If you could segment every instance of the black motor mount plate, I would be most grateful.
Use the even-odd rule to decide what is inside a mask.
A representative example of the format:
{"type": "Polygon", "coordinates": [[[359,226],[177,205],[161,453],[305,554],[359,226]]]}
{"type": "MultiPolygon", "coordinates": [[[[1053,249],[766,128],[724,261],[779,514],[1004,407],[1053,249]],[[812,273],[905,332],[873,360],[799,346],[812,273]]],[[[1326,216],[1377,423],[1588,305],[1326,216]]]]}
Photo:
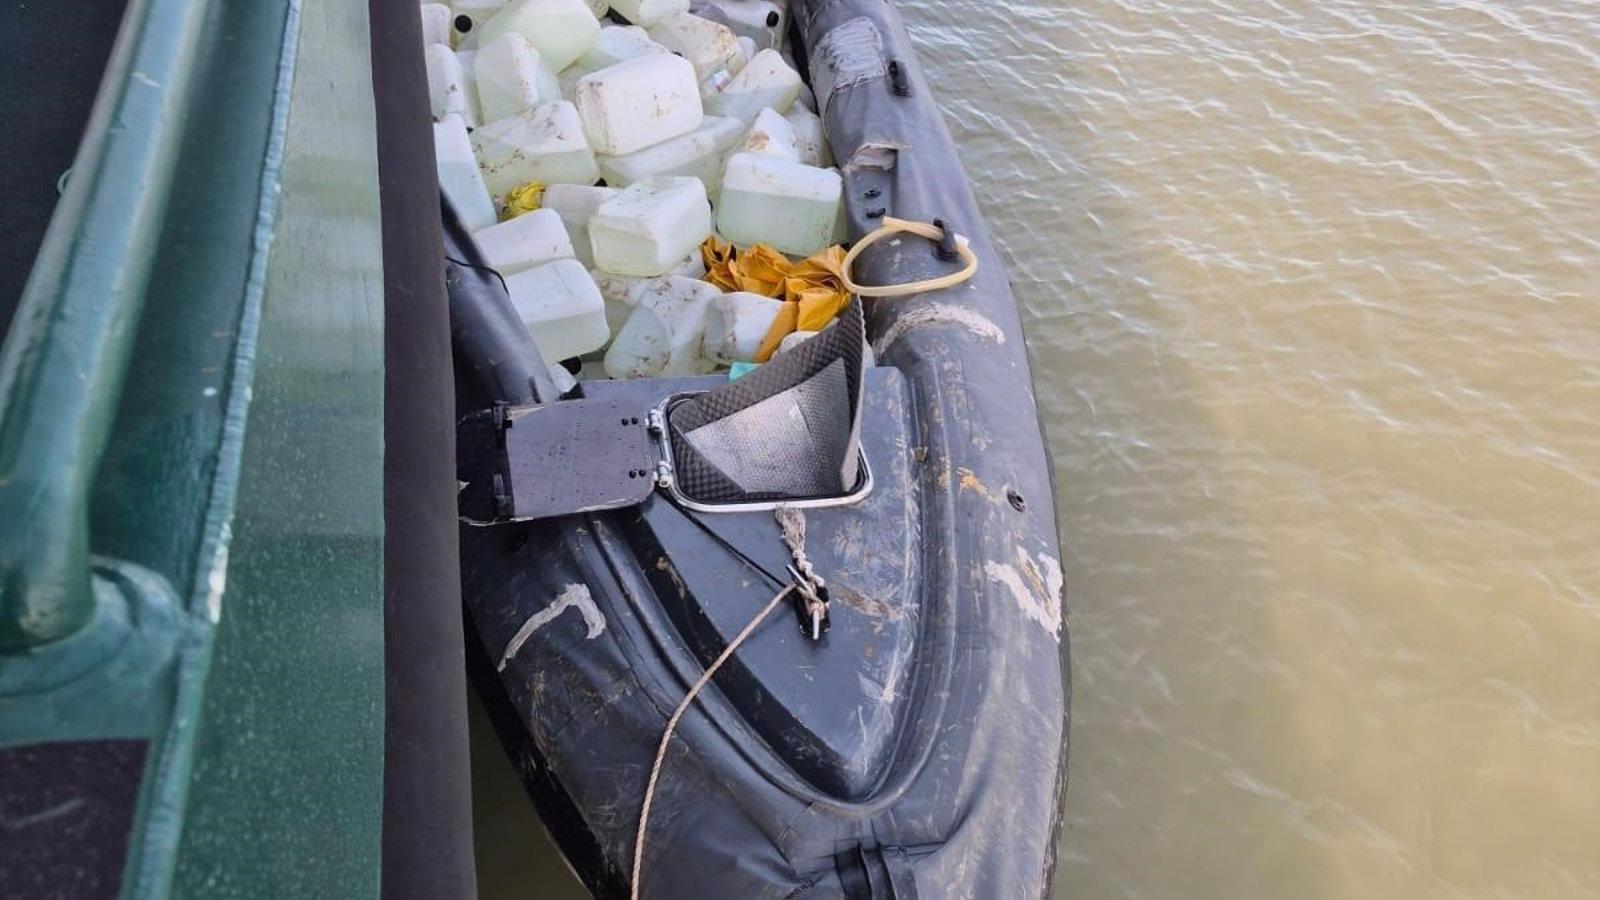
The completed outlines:
{"type": "Polygon", "coordinates": [[[457,470],[461,486],[460,513],[472,525],[525,521],[596,510],[619,508],[639,504],[654,490],[656,458],[648,428],[648,410],[621,397],[571,400],[524,407],[500,406],[468,415],[458,425],[457,470]]]}

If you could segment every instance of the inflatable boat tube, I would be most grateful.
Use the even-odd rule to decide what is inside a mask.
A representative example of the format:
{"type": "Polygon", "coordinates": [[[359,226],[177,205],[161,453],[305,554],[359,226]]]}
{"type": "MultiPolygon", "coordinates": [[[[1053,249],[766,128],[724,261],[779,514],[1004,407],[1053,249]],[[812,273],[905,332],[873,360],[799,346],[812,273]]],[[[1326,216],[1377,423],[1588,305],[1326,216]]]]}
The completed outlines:
{"type": "MultiPolygon", "coordinates": [[[[1049,894],[1066,761],[1068,647],[1050,477],[1017,307],[899,15],[883,0],[792,2],[796,54],[815,92],[844,182],[850,236],[859,240],[886,216],[943,223],[968,239],[980,262],[976,277],[958,286],[904,298],[862,301],[876,365],[865,369],[859,439],[873,489],[849,502],[805,507],[805,551],[831,590],[830,631],[815,641],[781,610],[743,645],[684,716],[660,770],[641,868],[642,897],[847,898],[854,900],[1045,897],[1049,894]]],[[[693,683],[788,578],[793,559],[768,506],[709,512],[648,487],[641,501],[508,525],[461,524],[462,591],[470,623],[472,676],[538,809],[574,870],[597,897],[628,897],[642,799],[665,722],[693,683]]],[[[506,301],[488,282],[452,276],[460,412],[529,401],[528,378],[544,370],[530,344],[501,327],[506,301]]],[[[958,269],[928,240],[902,235],[864,251],[853,275],[862,285],[913,282],[958,269]]],[[[649,411],[674,396],[727,383],[723,375],[692,378],[581,382],[583,397],[649,411]]],[[[554,466],[542,476],[556,483],[570,474],[554,466]]]]}

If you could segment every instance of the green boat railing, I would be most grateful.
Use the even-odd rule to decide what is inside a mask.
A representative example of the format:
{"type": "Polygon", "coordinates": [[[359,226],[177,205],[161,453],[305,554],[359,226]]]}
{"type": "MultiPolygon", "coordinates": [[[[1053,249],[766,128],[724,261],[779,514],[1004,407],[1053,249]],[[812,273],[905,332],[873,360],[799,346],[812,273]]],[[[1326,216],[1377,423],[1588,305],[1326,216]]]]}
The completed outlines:
{"type": "Polygon", "coordinates": [[[0,357],[0,653],[24,650],[67,637],[86,626],[96,610],[90,572],[89,507],[93,481],[114,420],[177,157],[206,0],[135,0],[129,7],[73,168],[31,273],[0,357]]]}
{"type": "MultiPolygon", "coordinates": [[[[40,837],[49,817],[12,816],[0,849],[0,881],[20,870],[41,878],[111,864],[112,891],[125,900],[184,897],[378,896],[383,782],[383,296],[367,0],[130,0],[83,137],[0,353],[0,787],[8,766],[37,765],[90,810],[118,752],[133,761],[132,806],[117,813],[126,848],[86,847],[40,837]]],[[[58,22],[39,27],[71,40],[58,22]]]]}

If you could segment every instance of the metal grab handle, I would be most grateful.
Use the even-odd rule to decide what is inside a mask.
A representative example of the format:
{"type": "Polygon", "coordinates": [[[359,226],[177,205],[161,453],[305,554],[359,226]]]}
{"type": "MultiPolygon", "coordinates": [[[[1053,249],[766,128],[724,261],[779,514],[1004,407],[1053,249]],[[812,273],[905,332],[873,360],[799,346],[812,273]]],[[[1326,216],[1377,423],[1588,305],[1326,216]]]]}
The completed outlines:
{"type": "Polygon", "coordinates": [[[89,564],[88,505],[97,470],[116,412],[176,165],[199,34],[210,0],[134,0],[126,11],[64,193],[52,217],[0,355],[0,653],[23,651],[76,633],[95,612],[89,564]]]}

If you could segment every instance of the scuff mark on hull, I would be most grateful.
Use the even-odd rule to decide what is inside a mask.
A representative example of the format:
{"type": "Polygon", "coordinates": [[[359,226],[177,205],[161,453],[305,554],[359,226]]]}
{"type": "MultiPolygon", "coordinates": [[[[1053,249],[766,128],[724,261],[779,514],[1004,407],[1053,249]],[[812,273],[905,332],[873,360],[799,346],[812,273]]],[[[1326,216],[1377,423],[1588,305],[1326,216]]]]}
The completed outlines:
{"type": "Polygon", "coordinates": [[[587,628],[586,638],[592,640],[604,632],[606,625],[604,618],[599,611],[586,585],[575,583],[567,586],[557,597],[554,603],[531,616],[513,636],[507,645],[497,665],[497,671],[504,671],[508,663],[537,631],[569,608],[575,607],[580,610],[587,628]]]}

